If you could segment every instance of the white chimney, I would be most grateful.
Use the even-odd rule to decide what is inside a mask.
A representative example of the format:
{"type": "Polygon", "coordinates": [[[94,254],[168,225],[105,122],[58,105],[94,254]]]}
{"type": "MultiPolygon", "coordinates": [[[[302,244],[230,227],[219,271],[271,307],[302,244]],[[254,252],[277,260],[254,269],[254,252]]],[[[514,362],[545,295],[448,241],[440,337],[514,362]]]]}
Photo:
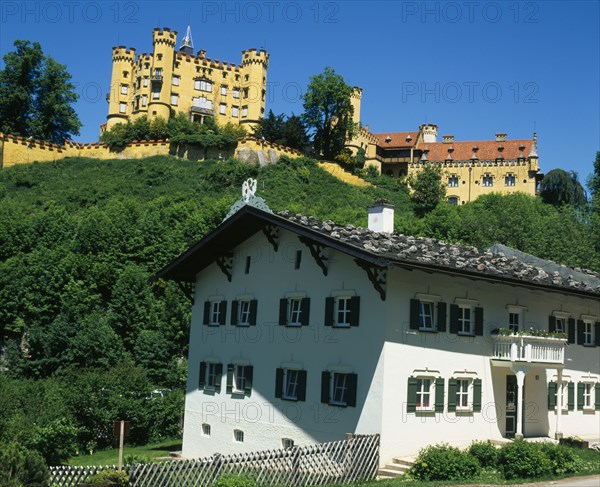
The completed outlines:
{"type": "Polygon", "coordinates": [[[368,229],[374,232],[381,233],[393,233],[394,227],[394,206],[382,201],[378,201],[368,208],[368,229]]]}

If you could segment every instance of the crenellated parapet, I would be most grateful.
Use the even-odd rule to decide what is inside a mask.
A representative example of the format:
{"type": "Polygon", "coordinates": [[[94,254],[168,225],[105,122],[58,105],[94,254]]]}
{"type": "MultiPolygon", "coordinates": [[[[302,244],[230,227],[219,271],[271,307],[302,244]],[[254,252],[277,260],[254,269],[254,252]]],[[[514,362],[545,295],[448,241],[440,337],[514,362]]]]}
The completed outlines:
{"type": "Polygon", "coordinates": [[[174,49],[176,45],[177,37],[177,31],[173,30],[172,32],[168,27],[164,27],[162,30],[158,27],[153,29],[153,45],[160,44],[164,44],[174,49]]]}
{"type": "Polygon", "coordinates": [[[117,46],[113,47],[112,58],[112,62],[129,62],[133,64],[135,61],[136,48],[127,48],[124,46],[117,46]]]}
{"type": "Polygon", "coordinates": [[[242,66],[248,66],[246,65],[256,64],[263,65],[265,68],[268,67],[269,55],[266,50],[262,49],[258,50],[254,48],[242,51],[242,66]]]}

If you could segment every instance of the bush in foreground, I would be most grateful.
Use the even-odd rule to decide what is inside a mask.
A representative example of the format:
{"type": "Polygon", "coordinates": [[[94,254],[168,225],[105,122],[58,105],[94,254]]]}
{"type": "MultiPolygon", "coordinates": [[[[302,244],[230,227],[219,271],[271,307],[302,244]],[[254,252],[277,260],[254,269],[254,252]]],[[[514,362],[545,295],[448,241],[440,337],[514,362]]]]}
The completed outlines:
{"type": "Polygon", "coordinates": [[[529,443],[519,439],[503,446],[498,453],[498,467],[502,473],[505,479],[509,480],[515,478],[530,478],[541,477],[552,472],[552,466],[551,462],[542,449],[539,444],[529,443]]]}
{"type": "Polygon", "coordinates": [[[29,450],[16,443],[12,443],[7,445],[0,447],[0,485],[4,487],[49,487],[49,472],[43,458],[38,452],[29,450]]]}
{"type": "Polygon", "coordinates": [[[129,484],[129,477],[126,472],[122,471],[110,470],[104,470],[100,472],[87,478],[83,485],[103,484],[107,484],[116,487],[127,487],[129,484]]]}
{"type": "Polygon", "coordinates": [[[577,457],[573,450],[562,445],[547,443],[543,443],[539,446],[550,462],[552,473],[558,475],[573,473],[580,471],[583,466],[583,461],[577,457]]]}
{"type": "Polygon", "coordinates": [[[468,449],[468,453],[478,461],[482,468],[494,468],[497,466],[498,448],[489,441],[483,441],[477,442],[477,441],[472,443],[468,449]]]}
{"type": "Polygon", "coordinates": [[[426,447],[420,450],[419,455],[410,471],[411,475],[418,480],[467,480],[475,477],[480,473],[481,468],[477,459],[467,453],[459,449],[446,444],[441,444],[426,447]]]}
{"type": "Polygon", "coordinates": [[[235,475],[237,474],[226,474],[219,477],[215,483],[213,487],[257,487],[258,485],[254,478],[252,476],[245,474],[235,475]]]}

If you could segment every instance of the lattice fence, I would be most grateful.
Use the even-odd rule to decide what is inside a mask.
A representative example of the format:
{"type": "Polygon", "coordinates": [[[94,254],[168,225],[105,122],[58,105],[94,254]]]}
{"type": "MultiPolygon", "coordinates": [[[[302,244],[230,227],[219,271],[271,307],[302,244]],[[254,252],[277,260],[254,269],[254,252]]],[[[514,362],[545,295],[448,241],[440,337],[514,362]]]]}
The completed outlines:
{"type": "Polygon", "coordinates": [[[82,482],[90,476],[95,474],[103,470],[111,469],[116,470],[118,466],[54,466],[49,468],[51,474],[50,481],[51,486],[57,485],[63,487],[77,487],[81,481],[82,482]]]}
{"type": "MultiPolygon", "coordinates": [[[[209,486],[222,475],[231,474],[242,474],[251,475],[261,486],[280,486],[284,485],[309,486],[371,480],[375,478],[379,463],[379,435],[349,435],[345,440],[293,448],[230,455],[226,456],[218,455],[196,460],[172,461],[134,465],[129,469],[131,487],[200,487],[209,486]]],[[[85,475],[80,467],[78,472],[68,476],[69,467],[56,467],[52,469],[53,482],[62,487],[75,487],[88,476],[96,472],[89,471],[85,475]]],[[[115,467],[98,467],[102,469],[115,467]]]]}

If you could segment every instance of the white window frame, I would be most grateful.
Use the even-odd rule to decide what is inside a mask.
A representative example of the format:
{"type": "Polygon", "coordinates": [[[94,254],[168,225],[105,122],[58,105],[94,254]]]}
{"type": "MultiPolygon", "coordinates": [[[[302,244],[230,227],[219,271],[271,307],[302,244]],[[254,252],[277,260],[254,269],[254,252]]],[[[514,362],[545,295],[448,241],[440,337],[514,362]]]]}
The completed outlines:
{"type": "Polygon", "coordinates": [[[207,80],[194,80],[194,89],[197,90],[207,92],[212,92],[212,82],[207,80]]]}
{"type": "Polygon", "coordinates": [[[583,346],[595,346],[594,335],[594,324],[591,320],[583,319],[583,346]]]}
{"type": "Polygon", "coordinates": [[[222,85],[220,90],[220,94],[223,96],[227,96],[227,86],[222,85]]]}
{"type": "Polygon", "coordinates": [[[234,429],[233,434],[234,432],[234,442],[239,443],[243,443],[244,441],[244,430],[234,429]]]}
{"type": "Polygon", "coordinates": [[[589,382],[583,381],[583,410],[595,410],[595,382],[589,382]]]}
{"type": "Polygon", "coordinates": [[[508,313],[508,328],[514,327],[516,324],[517,328],[516,332],[517,331],[523,331],[523,312],[521,309],[513,308],[509,308],[508,313]]]}
{"type": "Polygon", "coordinates": [[[342,327],[350,327],[351,296],[339,296],[335,298],[335,321],[335,326],[342,327]]]}
{"type": "Polygon", "coordinates": [[[516,177],[514,174],[510,173],[509,173],[505,175],[505,186],[510,187],[514,187],[516,184],[516,177]]]}
{"type": "Polygon", "coordinates": [[[457,175],[451,175],[448,179],[448,187],[450,187],[454,188],[459,186],[459,179],[457,175]]]}
{"type": "Polygon", "coordinates": [[[211,425],[207,423],[202,423],[202,435],[205,436],[210,437],[211,435],[211,425]]]}
{"type": "Polygon", "coordinates": [[[563,317],[560,317],[556,316],[555,319],[555,329],[556,333],[567,333],[567,318],[563,317]]]}
{"type": "Polygon", "coordinates": [[[436,304],[434,301],[424,300],[419,300],[419,330],[432,331],[436,330],[435,312],[436,304]],[[427,320],[428,316],[430,318],[431,324],[427,326],[427,320]],[[426,306],[429,307],[430,305],[430,313],[426,313],[426,306]]]}
{"type": "Polygon", "coordinates": [[[206,366],[205,389],[212,390],[216,390],[216,383],[217,377],[216,368],[218,364],[213,362],[206,362],[206,366]]]}
{"type": "Polygon", "coordinates": [[[463,335],[474,335],[474,308],[471,306],[463,305],[459,305],[458,308],[459,312],[458,323],[458,334],[463,335]],[[465,331],[465,324],[468,323],[468,327],[465,331]],[[469,317],[467,318],[465,317],[467,310],[469,317]]]}
{"type": "Polygon", "coordinates": [[[339,406],[347,406],[348,380],[348,373],[334,371],[331,373],[330,390],[330,394],[331,400],[329,404],[339,406]]]}
{"type": "Polygon", "coordinates": [[[149,79],[146,77],[144,77],[143,80],[143,86],[146,87],[147,87],[149,83],[149,79]]]}
{"type": "Polygon", "coordinates": [[[121,84],[121,89],[120,91],[122,95],[127,95],[128,93],[128,86],[124,84],[121,84]]]}
{"type": "Polygon", "coordinates": [[[232,393],[237,394],[245,394],[245,386],[246,382],[245,371],[245,365],[237,365],[237,363],[234,367],[232,382],[232,393]]]}
{"type": "Polygon", "coordinates": [[[211,301],[210,306],[209,325],[217,326],[220,325],[220,320],[219,322],[220,314],[220,309],[221,301],[211,301]]]}
{"type": "Polygon", "coordinates": [[[220,103],[219,109],[219,113],[222,115],[226,115],[226,111],[227,105],[224,103],[220,103]]]}
{"type": "MultiPolygon", "coordinates": [[[[568,411],[568,389],[569,381],[562,380],[562,410],[564,411],[568,411]]],[[[557,386],[558,388],[559,384],[557,381],[557,386]]],[[[557,390],[557,394],[558,396],[558,392],[557,390]]]]}
{"type": "Polygon", "coordinates": [[[298,391],[300,372],[298,369],[291,369],[286,368],[284,371],[283,386],[282,395],[282,399],[289,400],[294,400],[294,401],[298,399],[298,391]]]}
{"type": "Polygon", "coordinates": [[[158,89],[154,89],[152,92],[153,96],[151,97],[154,99],[158,99],[160,96],[160,90],[158,89]]]}
{"type": "Polygon", "coordinates": [[[422,376],[416,378],[417,382],[416,397],[416,411],[434,411],[435,405],[435,393],[434,389],[435,385],[435,378],[431,377],[422,376]],[[427,398],[427,405],[424,405],[424,399],[427,398]]]}
{"type": "Polygon", "coordinates": [[[126,113],[127,105],[125,102],[121,102],[120,104],[119,102],[119,113],[126,113]]]}
{"type": "Polygon", "coordinates": [[[146,107],[147,105],[147,95],[142,95],[142,107],[146,107]]]}
{"type": "Polygon", "coordinates": [[[248,114],[248,108],[247,106],[243,106],[242,108],[242,112],[241,114],[242,118],[246,118],[248,114]]]}
{"type": "Polygon", "coordinates": [[[172,94],[171,97],[171,104],[175,106],[179,105],[178,104],[178,95],[176,94],[172,94]]]}
{"type": "Polygon", "coordinates": [[[301,326],[301,322],[302,300],[304,298],[298,297],[288,298],[287,315],[287,326],[301,326]]]}
{"type": "Polygon", "coordinates": [[[251,300],[240,300],[238,303],[238,315],[237,326],[250,326],[251,306],[251,300]]]}
{"type": "Polygon", "coordinates": [[[239,88],[233,88],[233,98],[239,99],[240,97],[240,93],[239,88]]]}
{"type": "Polygon", "coordinates": [[[175,86],[179,86],[180,82],[180,80],[179,76],[173,76],[172,81],[172,85],[175,86]]]}
{"type": "Polygon", "coordinates": [[[482,186],[485,187],[493,187],[493,183],[494,179],[492,175],[488,174],[484,174],[482,178],[482,186]]]}
{"type": "Polygon", "coordinates": [[[473,407],[473,379],[463,377],[459,377],[455,379],[456,381],[456,411],[461,412],[472,411],[473,407]],[[466,404],[463,404],[466,400],[466,404]]]}
{"type": "Polygon", "coordinates": [[[239,115],[239,107],[237,106],[232,106],[232,117],[236,117],[236,119],[239,115]]]}

